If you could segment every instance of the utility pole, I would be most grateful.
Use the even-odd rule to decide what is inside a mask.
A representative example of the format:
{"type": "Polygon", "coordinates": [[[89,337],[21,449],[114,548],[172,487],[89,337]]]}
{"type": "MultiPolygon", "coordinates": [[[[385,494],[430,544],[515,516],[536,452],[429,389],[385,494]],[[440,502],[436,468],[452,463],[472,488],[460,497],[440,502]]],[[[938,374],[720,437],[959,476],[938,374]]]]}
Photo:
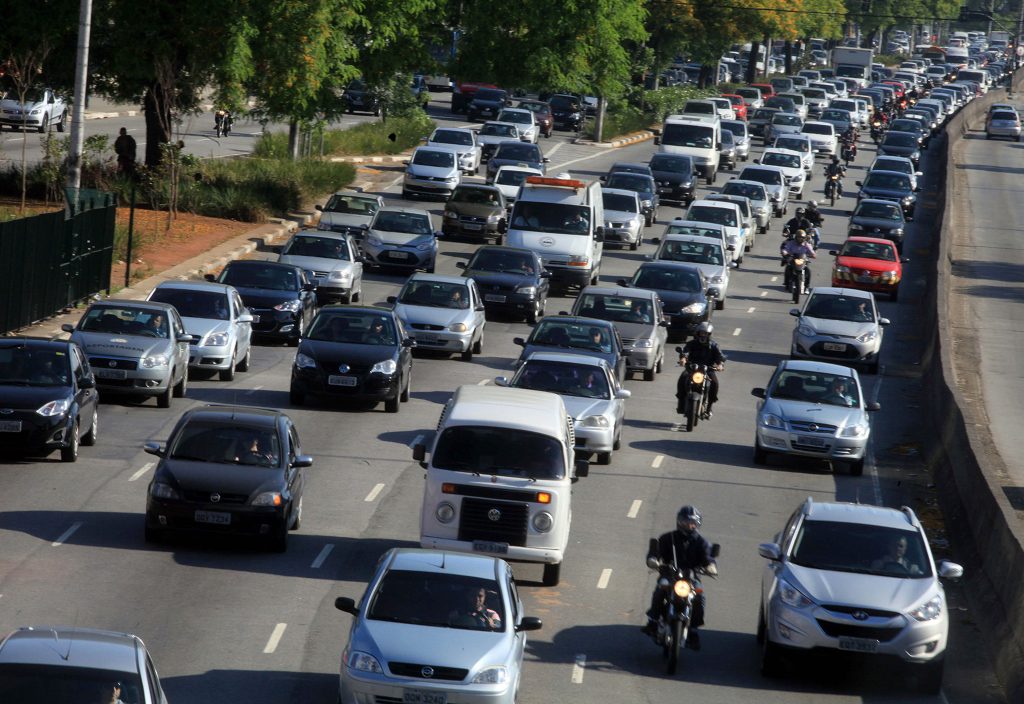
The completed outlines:
{"type": "Polygon", "coordinates": [[[81,158],[84,142],[84,116],[87,87],[92,0],[80,0],[80,9],[78,43],[76,57],[75,79],[71,129],[71,138],[66,185],[66,198],[69,209],[76,208],[81,179],[81,158]]]}

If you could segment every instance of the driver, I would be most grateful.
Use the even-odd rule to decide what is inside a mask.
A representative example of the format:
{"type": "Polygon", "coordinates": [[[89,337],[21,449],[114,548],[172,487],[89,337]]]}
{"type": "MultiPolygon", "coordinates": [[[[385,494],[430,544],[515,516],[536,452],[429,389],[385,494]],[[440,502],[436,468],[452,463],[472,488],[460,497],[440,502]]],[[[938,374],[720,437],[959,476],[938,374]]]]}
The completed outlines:
{"type": "Polygon", "coordinates": [[[871,569],[884,571],[889,570],[896,566],[903,568],[908,574],[921,574],[921,570],[919,566],[906,558],[906,554],[908,543],[906,536],[899,536],[892,539],[889,543],[886,554],[874,561],[871,565],[871,569]]]}

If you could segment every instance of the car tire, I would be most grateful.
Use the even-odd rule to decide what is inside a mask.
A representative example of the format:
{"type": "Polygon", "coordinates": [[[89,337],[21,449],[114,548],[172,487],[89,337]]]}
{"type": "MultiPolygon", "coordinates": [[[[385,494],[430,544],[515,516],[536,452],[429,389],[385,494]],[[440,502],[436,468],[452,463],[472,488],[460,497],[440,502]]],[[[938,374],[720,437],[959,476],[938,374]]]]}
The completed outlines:
{"type": "Polygon", "coordinates": [[[163,538],[163,532],[151,527],[148,524],[144,526],[144,543],[154,544],[162,542],[163,538]]]}
{"type": "Polygon", "coordinates": [[[292,347],[297,347],[304,333],[304,319],[301,315],[298,321],[296,333],[293,337],[288,338],[287,344],[292,347]]]}
{"type": "Polygon", "coordinates": [[[643,370],[643,381],[654,381],[656,372],[654,367],[652,365],[652,368],[643,370]]]}
{"type": "Polygon", "coordinates": [[[768,452],[764,450],[757,439],[755,437],[755,443],[753,455],[753,463],[756,465],[762,465],[767,464],[768,452]]]}
{"type": "Polygon", "coordinates": [[[411,390],[411,370],[407,377],[405,385],[400,397],[400,402],[408,402],[410,398],[411,390]]]}
{"type": "Polygon", "coordinates": [[[852,476],[862,476],[863,474],[865,461],[863,457],[861,459],[854,461],[848,463],[849,474],[852,476]]]}
{"type": "Polygon", "coordinates": [[[725,299],[715,298],[714,310],[721,310],[725,308],[725,299]]]}
{"type": "Polygon", "coordinates": [[[469,346],[465,351],[461,352],[460,356],[463,361],[468,362],[472,361],[474,353],[474,344],[472,341],[469,346]]]}
{"type": "Polygon", "coordinates": [[[165,391],[157,396],[157,404],[159,408],[167,409],[171,407],[173,392],[173,386],[169,383],[165,391]]]}
{"type": "Polygon", "coordinates": [[[595,460],[595,464],[605,466],[610,464],[611,460],[612,452],[607,452],[605,453],[596,453],[595,460]]]}
{"type": "Polygon", "coordinates": [[[630,248],[632,251],[636,251],[640,246],[642,240],[642,236],[638,236],[636,241],[630,244],[630,248]]]}
{"type": "Polygon", "coordinates": [[[561,563],[557,563],[555,564],[545,564],[543,570],[542,585],[548,587],[557,586],[560,580],[560,575],[561,563]]]}
{"type": "Polygon", "coordinates": [[[268,544],[268,549],[273,552],[278,553],[284,553],[287,551],[288,543],[288,536],[289,532],[287,524],[283,523],[281,528],[276,531],[270,538],[268,544]]]}
{"type": "Polygon", "coordinates": [[[63,447],[60,451],[61,455],[61,461],[67,463],[73,463],[77,461],[79,453],[80,439],[80,424],[77,419],[72,425],[71,434],[67,447],[63,447]]]}
{"type": "Polygon", "coordinates": [[[779,676],[783,673],[785,666],[784,659],[779,646],[771,642],[766,632],[761,650],[761,656],[760,671],[762,676],[766,678],[774,678],[779,676]]]}
{"type": "Polygon", "coordinates": [[[894,286],[890,295],[890,301],[894,302],[898,301],[899,293],[899,285],[894,286]]]}
{"type": "Polygon", "coordinates": [[[526,319],[527,323],[532,324],[536,324],[540,318],[544,315],[546,305],[544,301],[538,300],[532,310],[527,314],[526,319]]]}
{"type": "Polygon", "coordinates": [[[291,528],[292,531],[296,531],[301,528],[302,520],[302,497],[300,497],[298,503],[293,509],[292,514],[293,514],[291,528]]]}
{"type": "Polygon", "coordinates": [[[396,393],[396,396],[392,398],[385,400],[385,412],[390,413],[398,413],[400,405],[400,395],[396,393]]]}
{"type": "Polygon", "coordinates": [[[234,360],[236,350],[233,350],[231,356],[231,361],[228,368],[219,371],[219,379],[222,381],[229,382],[234,380],[236,366],[234,360]]]}
{"type": "Polygon", "coordinates": [[[47,129],[49,125],[50,117],[48,114],[45,114],[40,125],[37,129],[37,133],[44,133],[47,129]]]}
{"type": "Polygon", "coordinates": [[[98,411],[94,409],[89,432],[82,436],[80,441],[82,445],[89,446],[95,446],[98,438],[98,411]]]}
{"type": "Polygon", "coordinates": [[[764,615],[763,605],[759,606],[758,620],[755,637],[757,644],[763,646],[765,639],[766,625],[764,615]]]}
{"type": "Polygon", "coordinates": [[[189,373],[186,367],[181,379],[173,388],[173,395],[177,398],[183,398],[186,396],[188,384],[188,377],[189,373]]]}
{"type": "Polygon", "coordinates": [[[303,406],[305,402],[305,394],[304,394],[293,387],[289,389],[289,401],[291,405],[296,406],[303,406]]]}
{"type": "Polygon", "coordinates": [[[245,356],[238,362],[237,367],[237,371],[244,372],[248,372],[250,368],[251,358],[251,343],[247,350],[245,356]]]}

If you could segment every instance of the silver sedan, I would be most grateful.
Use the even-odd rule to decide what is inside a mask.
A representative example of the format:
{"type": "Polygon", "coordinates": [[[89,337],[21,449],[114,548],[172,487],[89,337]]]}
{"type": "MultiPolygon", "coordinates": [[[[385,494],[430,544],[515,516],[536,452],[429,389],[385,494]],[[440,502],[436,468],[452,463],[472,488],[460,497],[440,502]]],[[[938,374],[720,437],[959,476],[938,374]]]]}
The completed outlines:
{"type": "Polygon", "coordinates": [[[294,234],[285,245],[278,259],[280,263],[295,265],[304,269],[308,278],[317,281],[317,300],[325,303],[334,297],[346,303],[359,301],[362,291],[363,264],[354,241],[346,234],[303,229],[294,234]]]}
{"type": "Polygon", "coordinates": [[[484,304],[475,282],[470,278],[417,273],[410,277],[397,297],[389,297],[388,302],[395,305],[395,313],[416,342],[418,350],[433,350],[450,353],[459,353],[464,361],[471,361],[474,354],[482,352],[486,321],[484,304]]]}
{"type": "Polygon", "coordinates": [[[819,359],[845,364],[865,366],[870,373],[877,373],[884,328],[891,321],[879,317],[872,293],[854,289],[827,287],[817,287],[809,294],[802,309],[793,308],[789,314],[799,319],[793,333],[791,355],[795,359],[819,359]]]}

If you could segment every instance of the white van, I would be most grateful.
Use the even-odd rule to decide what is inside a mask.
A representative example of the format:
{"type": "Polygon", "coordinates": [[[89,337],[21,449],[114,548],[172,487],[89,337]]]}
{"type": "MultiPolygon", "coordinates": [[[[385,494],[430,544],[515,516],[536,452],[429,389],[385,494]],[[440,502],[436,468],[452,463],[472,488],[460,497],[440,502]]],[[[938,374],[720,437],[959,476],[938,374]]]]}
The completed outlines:
{"type": "Polygon", "coordinates": [[[708,185],[714,183],[719,169],[721,141],[721,118],[717,115],[673,114],[666,117],[660,134],[655,137],[655,143],[660,145],[660,152],[692,156],[695,167],[700,175],[704,177],[708,185]]]}
{"type": "Polygon", "coordinates": [[[545,268],[552,273],[551,283],[557,285],[582,287],[598,281],[603,252],[605,216],[600,182],[588,182],[570,178],[529,176],[522,185],[511,214],[506,240],[508,246],[530,249],[540,254],[545,268]]]}
{"type": "Polygon", "coordinates": [[[558,394],[524,389],[466,385],[459,387],[443,409],[427,460],[427,446],[421,442],[413,447],[413,456],[427,471],[421,519],[420,543],[423,548],[495,555],[507,560],[544,563],[543,585],[557,585],[571,526],[571,482],[588,474],[588,462],[574,459],[574,424],[558,394]]]}

